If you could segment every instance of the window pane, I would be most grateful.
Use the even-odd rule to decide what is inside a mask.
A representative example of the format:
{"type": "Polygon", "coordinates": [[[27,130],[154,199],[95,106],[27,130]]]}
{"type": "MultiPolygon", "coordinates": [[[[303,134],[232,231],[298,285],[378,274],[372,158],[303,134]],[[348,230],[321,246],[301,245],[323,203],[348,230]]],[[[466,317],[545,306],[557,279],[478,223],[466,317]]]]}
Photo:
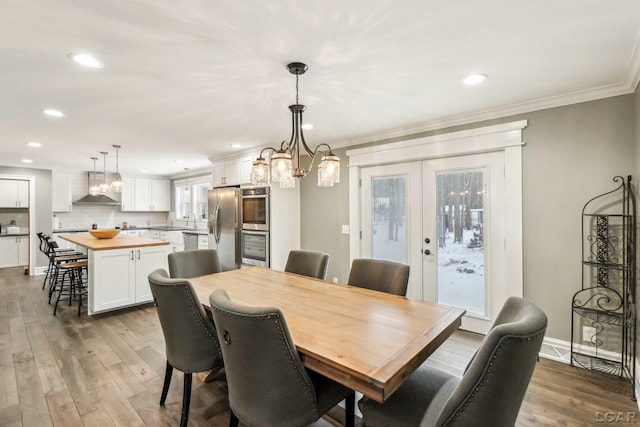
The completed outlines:
{"type": "Polygon", "coordinates": [[[437,232],[438,280],[437,303],[465,308],[470,313],[485,314],[485,278],[484,225],[483,216],[485,204],[485,188],[484,177],[485,169],[469,171],[443,172],[437,174],[437,232]]]}
{"type": "Polygon", "coordinates": [[[406,210],[405,199],[406,198],[406,176],[394,176],[396,177],[372,178],[372,184],[372,244],[372,257],[407,263],[406,210]]]}

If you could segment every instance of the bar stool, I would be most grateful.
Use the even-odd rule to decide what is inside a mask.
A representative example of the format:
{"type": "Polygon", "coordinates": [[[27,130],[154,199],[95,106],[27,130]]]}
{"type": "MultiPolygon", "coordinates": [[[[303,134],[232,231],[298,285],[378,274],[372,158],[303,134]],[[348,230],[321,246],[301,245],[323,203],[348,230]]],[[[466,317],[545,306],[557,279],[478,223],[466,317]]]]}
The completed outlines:
{"type": "Polygon", "coordinates": [[[68,280],[62,280],[59,284],[58,294],[54,308],[53,315],[55,316],[57,311],[58,305],[60,301],[68,301],[70,307],[76,298],[78,299],[78,318],[81,313],[82,303],[83,299],[87,299],[87,288],[86,283],[83,279],[85,270],[87,269],[88,263],[85,259],[81,261],[73,261],[61,263],[59,267],[63,273],[63,277],[67,276],[68,280]]]}
{"type": "Polygon", "coordinates": [[[50,303],[54,292],[61,290],[64,286],[65,282],[69,282],[71,279],[71,270],[62,268],[66,263],[82,261],[86,261],[88,257],[84,254],[79,252],[71,251],[62,252],[60,253],[56,252],[57,246],[56,241],[48,240],[50,250],[49,252],[50,262],[48,302],[50,303]]]}
{"type": "Polygon", "coordinates": [[[44,290],[48,282],[51,290],[53,276],[56,272],[56,258],[63,255],[68,256],[74,255],[75,256],[86,256],[83,254],[72,249],[63,248],[59,248],[57,244],[49,235],[45,235],[41,233],[38,233],[41,240],[40,250],[49,258],[49,265],[45,272],[46,272],[42,288],[44,290]]]}

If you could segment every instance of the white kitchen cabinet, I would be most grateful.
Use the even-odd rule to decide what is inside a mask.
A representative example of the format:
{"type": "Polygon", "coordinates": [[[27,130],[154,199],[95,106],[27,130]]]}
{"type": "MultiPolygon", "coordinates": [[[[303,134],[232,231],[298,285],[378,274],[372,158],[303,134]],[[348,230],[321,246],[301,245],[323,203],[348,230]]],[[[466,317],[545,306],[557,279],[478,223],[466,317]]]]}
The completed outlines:
{"type": "Polygon", "coordinates": [[[121,249],[98,251],[89,251],[90,294],[89,309],[91,314],[120,308],[152,301],[153,299],[148,282],[148,275],[153,271],[160,268],[168,269],[167,258],[168,246],[150,246],[127,249],[121,249]]]}
{"type": "Polygon", "coordinates": [[[159,235],[157,240],[165,241],[169,241],[169,252],[175,252],[184,251],[184,239],[182,231],[159,231],[159,235]]]}
{"type": "Polygon", "coordinates": [[[130,236],[141,237],[150,237],[150,235],[149,230],[145,229],[130,229],[126,230],[123,230],[122,233],[123,233],[130,236]]]}
{"type": "Polygon", "coordinates": [[[72,176],[68,174],[52,173],[52,212],[72,212],[72,176]]]}
{"type": "Polygon", "coordinates": [[[212,164],[212,187],[218,187],[224,185],[223,183],[226,179],[225,174],[225,161],[220,161],[222,162],[217,162],[212,164]]]}
{"type": "Polygon", "coordinates": [[[17,208],[24,208],[29,207],[29,181],[25,180],[0,179],[0,207],[17,208]]]}
{"type": "Polygon", "coordinates": [[[170,251],[173,253],[177,252],[184,251],[184,244],[182,243],[175,243],[171,242],[170,245],[170,251]]]}
{"type": "Polygon", "coordinates": [[[212,164],[212,175],[213,187],[229,185],[236,185],[250,183],[252,166],[255,156],[245,156],[240,158],[236,158],[218,162],[212,164]]]}
{"type": "Polygon", "coordinates": [[[23,266],[28,264],[28,236],[2,236],[0,239],[0,268],[23,266]]]}
{"type": "Polygon", "coordinates": [[[198,249],[207,249],[209,248],[208,243],[208,235],[198,235],[198,249]]]}
{"type": "Polygon", "coordinates": [[[170,211],[170,182],[166,179],[142,178],[127,178],[123,180],[123,186],[121,210],[124,211],[170,211]]]}
{"type": "Polygon", "coordinates": [[[121,211],[135,211],[134,202],[134,183],[135,179],[130,177],[123,177],[122,181],[123,185],[121,195],[121,211]]]}

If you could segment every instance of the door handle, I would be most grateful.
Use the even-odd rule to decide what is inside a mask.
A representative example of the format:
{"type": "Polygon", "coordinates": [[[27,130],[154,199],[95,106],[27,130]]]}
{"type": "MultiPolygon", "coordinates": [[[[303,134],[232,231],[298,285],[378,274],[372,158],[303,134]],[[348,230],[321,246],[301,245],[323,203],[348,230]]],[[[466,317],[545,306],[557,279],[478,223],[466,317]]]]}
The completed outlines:
{"type": "Polygon", "coordinates": [[[431,251],[428,249],[426,249],[422,252],[426,255],[431,255],[431,251]]]}
{"type": "Polygon", "coordinates": [[[221,234],[221,230],[220,217],[221,216],[220,211],[220,207],[218,206],[215,208],[217,209],[216,214],[216,233],[215,237],[216,239],[216,243],[219,243],[221,234]]]}

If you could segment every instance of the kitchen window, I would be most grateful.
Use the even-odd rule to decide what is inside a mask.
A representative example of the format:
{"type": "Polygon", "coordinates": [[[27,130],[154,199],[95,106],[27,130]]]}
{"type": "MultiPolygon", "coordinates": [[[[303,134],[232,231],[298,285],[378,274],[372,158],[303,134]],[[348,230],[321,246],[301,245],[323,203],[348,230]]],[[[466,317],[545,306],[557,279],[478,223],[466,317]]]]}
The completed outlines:
{"type": "Polygon", "coordinates": [[[208,199],[208,191],[211,187],[211,175],[196,177],[189,177],[188,184],[186,179],[175,180],[174,195],[176,218],[193,219],[194,214],[198,220],[207,219],[208,199]]]}

